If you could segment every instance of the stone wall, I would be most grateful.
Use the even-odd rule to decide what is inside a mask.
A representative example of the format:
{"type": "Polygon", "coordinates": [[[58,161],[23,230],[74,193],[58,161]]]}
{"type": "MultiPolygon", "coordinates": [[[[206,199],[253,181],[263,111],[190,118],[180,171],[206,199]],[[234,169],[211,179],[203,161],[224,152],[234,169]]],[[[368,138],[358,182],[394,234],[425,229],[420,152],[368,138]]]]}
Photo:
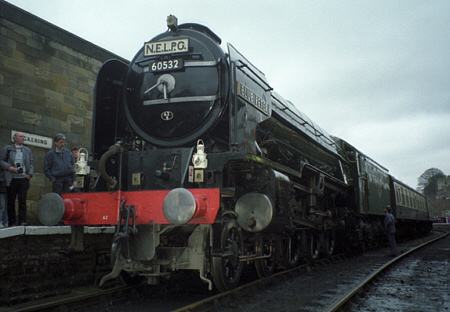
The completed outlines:
{"type": "MultiPolygon", "coordinates": [[[[58,133],[64,133],[66,137],[66,147],[81,146],[90,149],[93,108],[93,99],[96,75],[101,66],[106,60],[120,57],[57,27],[8,3],[0,0],[0,148],[11,143],[11,131],[15,130],[51,138],[58,133]]],[[[31,181],[31,187],[28,193],[28,215],[27,220],[29,224],[38,224],[37,213],[37,204],[41,196],[51,191],[51,183],[43,174],[44,157],[49,150],[41,147],[29,146],[33,150],[35,174],[31,181]]]]}
{"type": "Polygon", "coordinates": [[[111,229],[91,228],[98,231],[94,234],[84,234],[84,251],[77,252],[69,250],[71,238],[70,227],[23,227],[19,226],[0,230],[0,306],[7,306],[25,302],[69,293],[75,288],[98,285],[102,277],[111,271],[110,262],[110,249],[113,235],[111,229]]]}

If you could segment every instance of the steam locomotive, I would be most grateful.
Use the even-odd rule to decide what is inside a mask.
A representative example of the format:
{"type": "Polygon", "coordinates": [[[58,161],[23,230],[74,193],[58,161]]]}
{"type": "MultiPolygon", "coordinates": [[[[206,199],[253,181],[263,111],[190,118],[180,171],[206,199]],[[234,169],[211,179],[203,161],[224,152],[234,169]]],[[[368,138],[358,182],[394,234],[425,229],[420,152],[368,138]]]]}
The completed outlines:
{"type": "Polygon", "coordinates": [[[145,43],[129,65],[117,60],[109,60],[100,69],[96,83],[91,153],[89,163],[87,152],[81,153],[77,165],[80,192],[63,194],[62,199],[53,192],[43,197],[37,212],[44,225],[54,225],[62,220],[67,225],[73,225],[72,246],[81,246],[83,225],[116,225],[111,252],[112,272],[102,279],[101,284],[122,274],[132,278],[146,278],[149,284],[155,284],[179,270],[196,270],[211,290],[214,286],[221,292],[237,287],[246,264],[254,264],[259,277],[269,276],[278,268],[293,268],[304,256],[313,261],[322,256],[331,256],[340,242],[352,247],[383,241],[384,207],[390,204],[398,221],[399,236],[428,232],[431,228],[429,205],[423,196],[389,175],[388,170],[342,139],[327,134],[291,103],[273,91],[264,74],[228,43],[227,53],[220,46],[222,40],[207,27],[192,23],[178,25],[176,17],[170,15],[167,19],[168,30],[145,43]]]}

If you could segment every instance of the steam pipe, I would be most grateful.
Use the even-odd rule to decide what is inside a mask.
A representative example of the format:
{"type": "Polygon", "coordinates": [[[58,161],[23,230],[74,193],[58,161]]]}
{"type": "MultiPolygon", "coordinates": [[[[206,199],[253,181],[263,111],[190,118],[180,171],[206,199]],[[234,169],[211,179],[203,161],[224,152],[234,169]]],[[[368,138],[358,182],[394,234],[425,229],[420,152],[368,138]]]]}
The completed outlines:
{"type": "Polygon", "coordinates": [[[113,155],[119,152],[121,148],[121,142],[119,142],[111,146],[107,152],[103,154],[99,162],[99,169],[101,177],[104,179],[110,188],[114,188],[117,183],[118,182],[111,177],[110,177],[106,171],[105,165],[107,160],[108,159],[113,155]]]}

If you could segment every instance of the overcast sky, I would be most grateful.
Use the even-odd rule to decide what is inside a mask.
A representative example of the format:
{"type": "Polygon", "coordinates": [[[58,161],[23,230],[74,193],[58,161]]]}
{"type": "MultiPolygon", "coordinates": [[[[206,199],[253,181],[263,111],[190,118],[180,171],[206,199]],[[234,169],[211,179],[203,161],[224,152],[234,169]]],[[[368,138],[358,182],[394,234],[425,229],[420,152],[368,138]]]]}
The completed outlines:
{"type": "Polygon", "coordinates": [[[320,1],[246,0],[216,1],[181,0],[175,1],[56,0],[7,0],[13,4],[76,35],[127,59],[131,60],[145,42],[167,29],[166,18],[169,14],[175,15],[180,23],[194,22],[205,25],[222,38],[223,50],[230,43],[265,74],[274,91],[292,102],[313,121],[330,134],[343,138],[388,169],[392,175],[416,189],[418,176],[433,166],[450,176],[450,0],[412,1],[320,1]]]}

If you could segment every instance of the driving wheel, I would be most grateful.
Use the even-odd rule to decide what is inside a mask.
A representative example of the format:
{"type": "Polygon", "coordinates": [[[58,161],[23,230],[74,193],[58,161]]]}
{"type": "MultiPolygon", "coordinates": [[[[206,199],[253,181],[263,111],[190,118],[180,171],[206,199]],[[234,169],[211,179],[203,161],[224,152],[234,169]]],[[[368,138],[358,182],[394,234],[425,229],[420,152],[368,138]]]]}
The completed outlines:
{"type": "Polygon", "coordinates": [[[309,231],[307,235],[308,253],[309,260],[313,262],[319,259],[320,249],[320,239],[318,234],[312,231],[309,231]]]}
{"type": "Polygon", "coordinates": [[[238,285],[242,274],[244,263],[239,261],[239,256],[243,255],[244,251],[242,233],[236,221],[226,223],[221,232],[221,256],[213,256],[212,269],[213,281],[219,291],[225,291],[233,289],[238,285]]]}
{"type": "Polygon", "coordinates": [[[297,266],[299,262],[301,255],[301,233],[299,231],[292,233],[286,233],[282,236],[281,241],[281,249],[282,253],[281,253],[284,265],[287,269],[291,269],[297,266]]]}
{"type": "Polygon", "coordinates": [[[328,230],[325,232],[325,236],[324,239],[326,256],[329,258],[330,258],[333,256],[335,248],[335,232],[332,230],[328,230]]]}
{"type": "Polygon", "coordinates": [[[257,251],[256,253],[257,257],[263,257],[265,258],[255,260],[255,267],[257,271],[258,277],[263,278],[272,275],[275,269],[275,249],[273,246],[272,241],[267,238],[262,237],[256,241],[257,251]]]}

